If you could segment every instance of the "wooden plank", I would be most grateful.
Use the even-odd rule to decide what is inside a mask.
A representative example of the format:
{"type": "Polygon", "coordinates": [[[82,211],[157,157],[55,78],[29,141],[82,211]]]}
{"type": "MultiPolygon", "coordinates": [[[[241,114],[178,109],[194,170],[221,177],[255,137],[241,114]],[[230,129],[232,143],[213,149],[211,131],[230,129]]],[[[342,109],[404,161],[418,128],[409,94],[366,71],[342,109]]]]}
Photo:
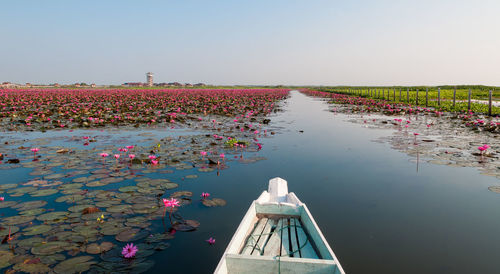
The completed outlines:
{"type": "Polygon", "coordinates": [[[283,219],[279,219],[276,224],[273,232],[264,248],[264,252],[263,255],[266,256],[279,256],[281,253],[282,246],[281,239],[281,234],[280,230],[282,227],[283,223],[283,219]]]}
{"type": "Polygon", "coordinates": [[[291,251],[289,232],[289,218],[283,218],[283,226],[281,231],[282,233],[281,238],[282,236],[282,242],[283,248],[281,256],[283,257],[290,256],[290,249],[291,251]]]}
{"type": "Polygon", "coordinates": [[[275,221],[271,219],[268,219],[266,225],[265,225],[261,235],[252,253],[252,255],[258,255],[258,256],[262,255],[265,248],[265,245],[268,241],[271,235],[271,230],[274,225],[275,221]]]}
{"type": "MultiPolygon", "coordinates": [[[[245,255],[227,254],[226,260],[227,264],[227,273],[252,274],[256,273],[263,274],[290,273],[303,273],[326,274],[342,274],[344,273],[333,260],[328,260],[308,259],[284,257],[280,258],[273,257],[245,255]]],[[[219,272],[215,272],[218,274],[223,274],[219,272]]]]}
{"type": "Polygon", "coordinates": [[[311,243],[306,234],[299,220],[295,219],[297,237],[298,239],[298,243],[299,247],[302,247],[300,251],[300,254],[301,258],[306,258],[319,259],[319,258],[311,243]]]}
{"type": "Polygon", "coordinates": [[[251,254],[260,235],[261,234],[265,224],[267,223],[267,218],[261,218],[258,222],[254,229],[251,231],[247,238],[246,243],[241,253],[242,254],[250,255],[251,254]]]}
{"type": "Polygon", "coordinates": [[[299,247],[298,243],[297,242],[297,237],[295,227],[295,218],[290,218],[290,233],[291,251],[291,257],[295,257],[300,258],[299,247]]]}

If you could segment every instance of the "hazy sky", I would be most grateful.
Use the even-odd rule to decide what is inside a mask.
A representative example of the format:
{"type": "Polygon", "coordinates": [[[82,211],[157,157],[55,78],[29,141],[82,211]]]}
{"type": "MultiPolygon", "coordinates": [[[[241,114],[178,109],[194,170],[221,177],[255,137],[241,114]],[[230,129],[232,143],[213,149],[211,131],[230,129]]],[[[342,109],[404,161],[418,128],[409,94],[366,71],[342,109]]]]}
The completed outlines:
{"type": "Polygon", "coordinates": [[[222,84],[285,84],[358,85],[473,84],[500,85],[500,1],[418,0],[381,1],[251,0],[245,1],[189,0],[167,1],[117,1],[105,0],[93,1],[49,0],[17,1],[0,0],[0,81],[43,83],[67,83],[82,82],[102,84],[120,84],[124,82],[145,81],[145,72],[152,71],[155,75],[155,82],[180,82],[222,84]]]}

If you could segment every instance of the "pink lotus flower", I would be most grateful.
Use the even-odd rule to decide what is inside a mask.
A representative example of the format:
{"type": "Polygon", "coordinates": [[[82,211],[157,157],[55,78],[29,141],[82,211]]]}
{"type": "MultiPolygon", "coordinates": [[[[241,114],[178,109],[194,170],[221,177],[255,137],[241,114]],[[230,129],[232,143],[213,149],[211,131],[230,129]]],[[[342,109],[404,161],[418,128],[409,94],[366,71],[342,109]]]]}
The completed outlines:
{"type": "Polygon", "coordinates": [[[157,158],[155,155],[150,155],[148,156],[150,160],[153,160],[157,158]]]}
{"type": "Polygon", "coordinates": [[[160,162],[157,160],[151,160],[151,164],[154,165],[156,165],[160,162]]]}
{"type": "Polygon", "coordinates": [[[0,201],[4,202],[3,201],[6,199],[4,197],[0,197],[0,201]]]}
{"type": "Polygon", "coordinates": [[[201,151],[200,153],[203,157],[207,155],[207,152],[205,151],[201,151]]]}
{"type": "Polygon", "coordinates": [[[36,154],[36,152],[40,151],[39,150],[39,148],[33,148],[30,150],[36,154]]]}
{"type": "Polygon", "coordinates": [[[109,154],[107,153],[100,153],[100,156],[104,158],[109,156],[109,154]]]}
{"type": "Polygon", "coordinates": [[[125,147],[128,149],[132,149],[135,147],[132,145],[128,146],[125,147]]]}
{"type": "Polygon", "coordinates": [[[135,158],[135,155],[133,154],[129,154],[128,156],[131,160],[135,158]]]}
{"type": "Polygon", "coordinates": [[[211,237],[207,240],[205,241],[207,242],[211,245],[215,244],[215,239],[211,237]]]}
{"type": "Polygon", "coordinates": [[[122,251],[122,255],[126,258],[131,258],[135,256],[138,250],[137,246],[136,246],[132,243],[130,243],[123,247],[122,251]]]}
{"type": "Polygon", "coordinates": [[[209,193],[202,192],[201,197],[204,199],[208,198],[210,195],[209,193]]]}
{"type": "Polygon", "coordinates": [[[116,159],[120,158],[120,155],[119,154],[115,154],[114,157],[116,159]]]}
{"type": "Polygon", "coordinates": [[[169,207],[174,208],[179,206],[180,205],[178,200],[174,198],[169,199],[171,200],[165,199],[163,199],[163,201],[166,207],[169,207]]]}
{"type": "Polygon", "coordinates": [[[225,154],[223,153],[222,153],[218,156],[220,156],[220,158],[224,159],[225,158],[225,154]]]}

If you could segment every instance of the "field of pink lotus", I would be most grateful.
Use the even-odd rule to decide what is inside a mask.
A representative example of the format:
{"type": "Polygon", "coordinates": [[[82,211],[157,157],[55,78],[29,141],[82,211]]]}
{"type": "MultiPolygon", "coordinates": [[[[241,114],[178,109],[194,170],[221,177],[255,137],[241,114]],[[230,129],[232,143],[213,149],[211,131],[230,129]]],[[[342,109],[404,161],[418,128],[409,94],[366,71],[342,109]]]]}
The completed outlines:
{"type": "Polygon", "coordinates": [[[198,119],[190,115],[222,115],[231,117],[250,114],[255,115],[265,115],[273,111],[276,102],[288,96],[288,89],[195,89],[191,90],[183,89],[174,90],[170,89],[161,90],[99,89],[10,89],[0,91],[0,122],[11,130],[26,127],[34,129],[97,127],[108,125],[130,125],[165,123],[181,123],[191,119],[198,119]]]}

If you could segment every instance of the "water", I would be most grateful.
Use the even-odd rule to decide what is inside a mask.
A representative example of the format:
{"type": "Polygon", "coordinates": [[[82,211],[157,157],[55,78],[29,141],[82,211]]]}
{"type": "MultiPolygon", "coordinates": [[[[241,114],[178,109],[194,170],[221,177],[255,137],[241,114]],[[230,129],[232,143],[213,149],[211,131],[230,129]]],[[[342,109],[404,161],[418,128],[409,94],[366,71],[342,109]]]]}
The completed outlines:
{"type": "Polygon", "coordinates": [[[376,138],[390,134],[390,130],[367,129],[345,121],[347,116],[328,112],[326,103],[292,91],[283,112],[272,118],[272,124],[283,127],[281,133],[272,138],[264,140],[264,149],[262,153],[268,160],[249,165],[235,165],[222,173],[220,177],[209,176],[202,178],[196,187],[215,193],[228,201],[228,207],[185,213],[203,223],[196,235],[177,239],[171,248],[157,255],[159,260],[152,272],[167,270],[171,273],[211,273],[214,269],[251,202],[266,188],[270,178],[280,176],[288,181],[289,187],[307,205],[346,272],[353,273],[497,273],[497,255],[500,250],[500,240],[497,236],[500,228],[500,196],[487,190],[489,185],[498,185],[497,179],[479,175],[477,170],[470,168],[460,168],[420,163],[418,174],[413,159],[404,154],[390,149],[389,145],[372,142],[376,138]],[[217,239],[216,246],[205,245],[202,241],[212,236],[217,239]]]}
{"type": "MultiPolygon", "coordinates": [[[[189,190],[196,194],[208,192],[227,201],[226,207],[205,208],[193,196],[193,204],[179,209],[184,218],[197,220],[202,224],[196,232],[177,232],[169,248],[150,257],[156,262],[150,273],[212,273],[232,236],[251,203],[267,187],[269,179],[278,176],[287,180],[289,187],[309,208],[319,226],[347,273],[497,273],[496,257],[500,248],[500,240],[497,236],[500,226],[500,195],[488,191],[487,186],[498,185],[498,179],[479,175],[478,170],[420,163],[417,173],[415,159],[391,149],[389,145],[373,142],[377,138],[391,134],[391,130],[370,129],[348,122],[346,115],[329,113],[327,103],[293,91],[283,107],[284,111],[273,115],[271,125],[279,128],[276,135],[261,139],[264,149],[257,154],[268,159],[250,165],[233,162],[217,176],[215,172],[201,173],[194,170],[176,171],[172,174],[148,174],[154,178],[164,177],[181,184],[177,190],[189,190]],[[197,173],[198,179],[181,181],[182,176],[197,173]],[[204,241],[210,237],[216,238],[216,245],[210,246],[204,241]]],[[[0,171],[10,176],[8,182],[27,181],[30,177],[21,169],[0,171]]],[[[136,140],[138,131],[110,134],[126,145],[136,140]]],[[[56,138],[51,144],[77,147],[82,145],[56,138]]],[[[164,131],[144,130],[155,134],[150,138],[159,138],[166,135],[164,131]]],[[[40,133],[38,137],[48,136],[59,137],[66,133],[40,133]]],[[[107,133],[90,131],[89,136],[102,135],[104,139],[107,133]]],[[[116,142],[111,138],[103,145],[116,142]]],[[[79,131],[73,134],[85,134],[79,131]]]]}

